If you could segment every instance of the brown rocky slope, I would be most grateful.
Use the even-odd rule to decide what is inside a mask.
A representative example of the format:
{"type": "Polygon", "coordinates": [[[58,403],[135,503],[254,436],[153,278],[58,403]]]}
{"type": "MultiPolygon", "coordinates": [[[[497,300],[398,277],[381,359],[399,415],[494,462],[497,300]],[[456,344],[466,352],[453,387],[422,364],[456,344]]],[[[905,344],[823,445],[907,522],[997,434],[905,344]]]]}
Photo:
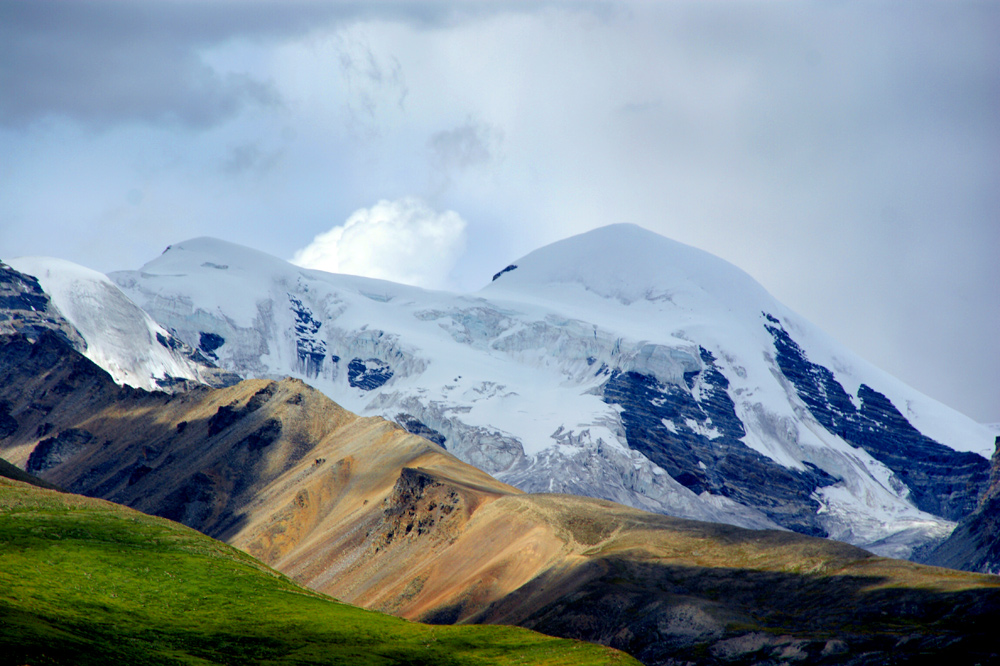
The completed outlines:
{"type": "Polygon", "coordinates": [[[756,531],[669,518],[598,500],[560,495],[526,495],[453,458],[447,451],[384,420],[357,417],[297,380],[247,381],[225,389],[198,389],[173,396],[118,388],[109,377],[51,335],[34,344],[17,336],[0,340],[0,411],[12,425],[0,446],[3,456],[67,490],[98,496],[179,521],[239,547],[304,584],[356,604],[428,621],[509,623],[620,647],[648,664],[707,663],[915,663],[948,658],[951,663],[986,663],[996,655],[990,631],[1000,610],[1000,579],[881,558],[847,545],[786,532],[756,531]]]}

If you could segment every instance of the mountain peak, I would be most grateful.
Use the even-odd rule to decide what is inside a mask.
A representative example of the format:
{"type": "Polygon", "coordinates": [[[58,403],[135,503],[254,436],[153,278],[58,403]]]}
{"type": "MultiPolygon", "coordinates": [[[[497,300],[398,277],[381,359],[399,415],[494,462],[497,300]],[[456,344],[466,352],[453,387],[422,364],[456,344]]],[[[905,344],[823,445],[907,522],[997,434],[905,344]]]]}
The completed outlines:
{"type": "Polygon", "coordinates": [[[634,224],[623,223],[605,226],[550,244],[532,252],[511,263],[515,268],[500,273],[483,291],[530,293],[538,294],[539,290],[553,289],[563,293],[565,287],[581,287],[588,292],[626,304],[644,300],[652,301],[669,300],[682,307],[679,297],[689,306],[704,305],[706,301],[715,301],[727,309],[736,307],[760,309],[770,307],[773,300],[755,280],[735,266],[709,253],[668,238],[634,224]]]}
{"type": "Polygon", "coordinates": [[[169,245],[160,256],[145,264],[140,270],[150,274],[171,273],[182,266],[186,269],[200,265],[205,268],[212,268],[224,270],[228,268],[249,268],[276,263],[280,261],[272,255],[232,242],[212,237],[202,236],[169,245]]]}

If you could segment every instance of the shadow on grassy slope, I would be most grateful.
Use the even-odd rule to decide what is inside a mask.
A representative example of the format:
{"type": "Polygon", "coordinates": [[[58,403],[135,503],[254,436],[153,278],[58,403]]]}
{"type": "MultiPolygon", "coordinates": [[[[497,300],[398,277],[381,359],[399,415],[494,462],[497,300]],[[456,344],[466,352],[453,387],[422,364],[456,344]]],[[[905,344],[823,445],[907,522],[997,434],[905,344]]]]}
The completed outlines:
{"type": "MultiPolygon", "coordinates": [[[[589,638],[628,652],[647,664],[685,663],[712,664],[787,663],[832,664],[994,663],[998,656],[996,621],[1000,614],[1000,586],[946,591],[909,587],[899,574],[898,566],[918,566],[889,561],[894,568],[892,576],[879,573],[886,561],[876,557],[847,568],[854,573],[792,573],[733,568],[684,566],[610,556],[573,568],[548,571],[473,617],[470,621],[515,623],[552,635],[589,638]],[[517,616],[528,607],[530,615],[517,616]]],[[[446,622],[458,611],[452,607],[424,620],[446,622]]],[[[952,572],[940,570],[944,579],[952,572]]]]}

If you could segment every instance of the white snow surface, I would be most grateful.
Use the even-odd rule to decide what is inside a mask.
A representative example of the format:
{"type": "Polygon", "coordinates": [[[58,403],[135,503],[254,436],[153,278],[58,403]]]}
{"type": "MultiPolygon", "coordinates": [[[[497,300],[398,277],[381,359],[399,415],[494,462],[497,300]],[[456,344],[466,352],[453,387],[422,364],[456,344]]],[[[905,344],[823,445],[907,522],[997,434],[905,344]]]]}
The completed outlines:
{"type": "Polygon", "coordinates": [[[157,334],[166,339],[171,335],[149,315],[133,302],[106,275],[68,261],[45,257],[20,257],[7,262],[16,270],[34,276],[60,313],[80,332],[87,345],[85,356],[108,372],[117,383],[149,390],[159,389],[158,379],[179,378],[201,381],[198,364],[157,342],[157,334]]]}
{"type": "MultiPolygon", "coordinates": [[[[807,321],[780,304],[743,271],[711,255],[631,225],[612,225],[546,246],[514,262],[516,266],[476,293],[456,294],[301,268],[269,255],[216,239],[200,238],[176,244],[137,271],[114,272],[111,277],[130,298],[195,348],[203,331],[226,339],[217,352],[220,366],[247,377],[300,377],[352,411],[394,419],[408,413],[447,437],[446,446],[459,457],[530,490],[549,490],[596,495],[658,512],[756,527],[776,527],[764,514],[721,497],[694,494],[637,451],[628,448],[618,409],[595,394],[612,370],[637,370],[667,383],[683,383],[683,372],[702,369],[698,346],[707,348],[730,383],[729,394],[746,429],[745,444],[782,465],[802,470],[808,462],[844,480],[817,497],[824,528],[844,540],[895,555],[951,530],[952,523],[917,510],[887,467],[819,426],[775,366],[773,339],[764,327],[763,311],[777,317],[812,361],[827,366],[854,399],[862,382],[885,394],[920,432],[954,449],[991,455],[994,436],[990,429],[923,395],[845,349],[807,321]],[[366,391],[348,382],[348,364],[353,359],[384,361],[394,374],[383,386],[366,391]],[[326,355],[321,368],[310,364],[303,351],[326,355]]],[[[79,326],[62,304],[78,298],[59,285],[57,305],[79,326]]],[[[92,285],[74,292],[89,298],[92,285]]]]}

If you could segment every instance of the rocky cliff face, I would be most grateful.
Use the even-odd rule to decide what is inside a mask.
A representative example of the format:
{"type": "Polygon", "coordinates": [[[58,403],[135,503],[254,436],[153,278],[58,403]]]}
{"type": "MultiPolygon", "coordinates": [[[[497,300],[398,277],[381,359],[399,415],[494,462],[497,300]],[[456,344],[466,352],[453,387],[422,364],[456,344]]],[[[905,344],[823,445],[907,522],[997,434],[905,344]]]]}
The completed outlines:
{"type": "Polygon", "coordinates": [[[986,488],[989,471],[989,462],[978,454],[956,451],[937,442],[919,432],[899,411],[886,396],[865,384],[861,384],[857,393],[858,407],[829,369],[808,360],[801,348],[774,317],[767,315],[767,329],[774,337],[777,363],[785,377],[791,381],[799,396],[819,423],[854,447],[864,450],[892,471],[896,480],[906,488],[913,503],[921,510],[953,520],[959,520],[972,512],[986,488]]]}
{"type": "Polygon", "coordinates": [[[961,521],[948,539],[919,559],[924,563],[969,571],[993,574],[1000,574],[1000,437],[996,438],[996,451],[992,457],[988,488],[973,513],[961,521]]]}
{"type": "Polygon", "coordinates": [[[603,400],[620,408],[627,443],[665,470],[673,478],[696,494],[709,493],[758,510],[780,526],[815,536],[828,536],[817,518],[818,502],[811,496],[817,488],[834,484],[838,480],[813,465],[802,471],[786,468],[749,447],[742,441],[746,433],[728,393],[729,382],[716,367],[712,353],[700,347],[699,356],[704,365],[684,372],[682,384],[663,384],[652,376],[634,372],[615,372],[603,387],[603,400]]]}

